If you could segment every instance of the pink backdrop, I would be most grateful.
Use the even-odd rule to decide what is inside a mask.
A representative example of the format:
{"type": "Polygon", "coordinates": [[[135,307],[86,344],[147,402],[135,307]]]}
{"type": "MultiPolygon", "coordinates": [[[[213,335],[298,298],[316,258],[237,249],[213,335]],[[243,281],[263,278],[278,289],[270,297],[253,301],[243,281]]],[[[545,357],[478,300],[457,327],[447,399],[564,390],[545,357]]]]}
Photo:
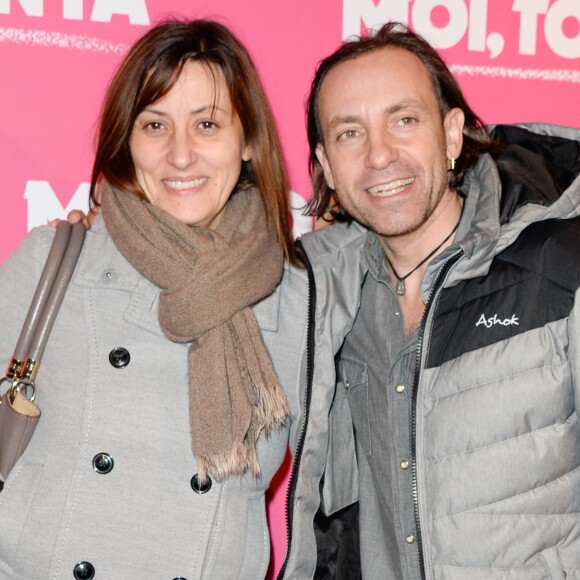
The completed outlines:
{"type": "MultiPolygon", "coordinates": [[[[306,166],[307,152],[304,125],[304,104],[315,65],[344,39],[390,19],[405,21],[437,45],[454,71],[473,107],[487,123],[541,121],[580,127],[580,0],[274,0],[0,0],[0,213],[3,225],[0,240],[0,261],[15,248],[28,229],[56,217],[62,217],[73,207],[86,208],[86,203],[95,121],[105,86],[128,46],[151,25],[166,17],[212,17],[231,27],[247,46],[255,59],[274,109],[287,158],[296,208],[310,194],[306,166]]],[[[278,569],[283,558],[285,543],[284,495],[289,462],[280,474],[269,504],[273,543],[273,571],[278,569]]],[[[311,228],[311,220],[294,213],[297,234],[311,228]]]]}

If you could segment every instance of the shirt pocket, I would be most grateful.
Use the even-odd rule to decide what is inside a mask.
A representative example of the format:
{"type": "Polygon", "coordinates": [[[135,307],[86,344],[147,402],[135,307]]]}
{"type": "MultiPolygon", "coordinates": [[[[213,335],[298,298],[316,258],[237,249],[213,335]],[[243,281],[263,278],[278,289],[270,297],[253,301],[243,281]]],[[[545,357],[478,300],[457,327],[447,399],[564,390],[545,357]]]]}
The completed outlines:
{"type": "Polygon", "coordinates": [[[351,414],[357,442],[367,456],[370,457],[372,453],[372,443],[370,427],[369,410],[369,386],[367,364],[348,356],[342,356],[339,362],[338,367],[339,381],[342,385],[345,391],[351,414]]]}

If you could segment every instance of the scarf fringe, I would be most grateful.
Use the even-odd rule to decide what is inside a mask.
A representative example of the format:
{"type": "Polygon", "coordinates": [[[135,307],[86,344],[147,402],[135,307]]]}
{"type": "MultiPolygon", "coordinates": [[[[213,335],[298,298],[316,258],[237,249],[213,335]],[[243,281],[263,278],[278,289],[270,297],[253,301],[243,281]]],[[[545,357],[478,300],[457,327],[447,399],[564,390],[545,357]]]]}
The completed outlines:
{"type": "Polygon", "coordinates": [[[198,466],[198,476],[203,485],[210,474],[218,482],[230,476],[242,476],[248,472],[257,478],[262,474],[256,450],[256,443],[261,433],[268,437],[273,429],[280,428],[285,425],[289,415],[289,411],[285,397],[272,396],[271,389],[267,389],[266,396],[262,398],[261,403],[255,406],[254,415],[244,442],[227,452],[209,455],[195,453],[198,466]]]}
{"type": "Polygon", "coordinates": [[[282,390],[277,387],[261,390],[261,398],[258,405],[255,408],[254,414],[255,418],[252,422],[260,426],[259,431],[263,430],[266,436],[269,436],[271,430],[282,427],[289,416],[288,404],[284,395],[275,391],[282,390]]]}

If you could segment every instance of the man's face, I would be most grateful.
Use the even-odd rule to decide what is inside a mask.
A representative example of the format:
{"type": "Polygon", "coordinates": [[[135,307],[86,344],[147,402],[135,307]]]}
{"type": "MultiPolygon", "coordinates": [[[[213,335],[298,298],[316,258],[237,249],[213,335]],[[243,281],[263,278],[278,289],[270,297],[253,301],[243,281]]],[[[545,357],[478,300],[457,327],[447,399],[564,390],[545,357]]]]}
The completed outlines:
{"type": "Polygon", "coordinates": [[[458,157],[462,146],[463,112],[454,108],[442,119],[427,69],[415,55],[403,49],[389,47],[376,50],[340,64],[330,71],[322,84],[318,101],[324,143],[319,145],[316,152],[329,187],[335,191],[341,206],[352,216],[378,234],[387,237],[403,235],[418,230],[433,216],[442,197],[454,195],[448,188],[447,168],[449,159],[458,157]]]}

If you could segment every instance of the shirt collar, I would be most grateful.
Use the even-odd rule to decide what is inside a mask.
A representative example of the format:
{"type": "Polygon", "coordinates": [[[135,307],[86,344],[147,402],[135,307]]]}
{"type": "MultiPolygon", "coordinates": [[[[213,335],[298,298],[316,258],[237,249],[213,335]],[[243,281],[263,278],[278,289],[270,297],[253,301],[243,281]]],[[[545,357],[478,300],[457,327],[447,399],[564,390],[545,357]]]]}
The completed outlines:
{"type": "Polygon", "coordinates": [[[387,284],[391,284],[390,278],[385,266],[385,253],[382,245],[376,235],[369,231],[366,235],[366,237],[363,248],[363,255],[364,255],[368,271],[378,282],[382,282],[387,284]]]}

